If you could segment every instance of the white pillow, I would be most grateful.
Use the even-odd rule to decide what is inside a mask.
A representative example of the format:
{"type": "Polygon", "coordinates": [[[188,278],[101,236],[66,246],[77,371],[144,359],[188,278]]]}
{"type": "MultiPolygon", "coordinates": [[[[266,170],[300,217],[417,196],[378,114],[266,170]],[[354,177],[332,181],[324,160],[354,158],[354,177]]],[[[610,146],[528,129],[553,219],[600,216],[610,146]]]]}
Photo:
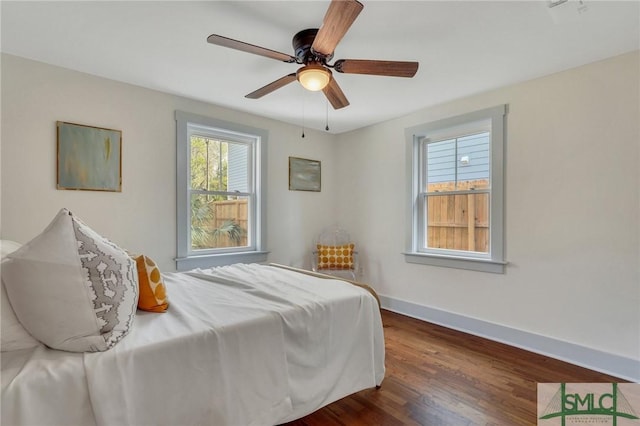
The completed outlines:
{"type": "Polygon", "coordinates": [[[14,241],[8,240],[0,240],[0,255],[3,260],[8,254],[9,254],[15,251],[21,247],[21,244],[14,241]]]}
{"type": "Polygon", "coordinates": [[[3,278],[9,298],[18,319],[31,335],[51,348],[77,352],[106,350],[112,347],[126,335],[133,323],[138,297],[137,273],[135,263],[125,251],[98,234],[65,209],[62,209],[42,233],[10,255],[3,264],[3,278]]]}
{"type": "MultiPolygon", "coordinates": [[[[29,334],[18,320],[9,302],[3,281],[0,285],[0,312],[1,316],[0,321],[0,348],[1,352],[32,348],[41,344],[29,334]]],[[[21,247],[19,243],[8,240],[0,240],[0,256],[3,260],[5,256],[21,247]]],[[[0,275],[2,266],[0,264],[0,275]]]]}

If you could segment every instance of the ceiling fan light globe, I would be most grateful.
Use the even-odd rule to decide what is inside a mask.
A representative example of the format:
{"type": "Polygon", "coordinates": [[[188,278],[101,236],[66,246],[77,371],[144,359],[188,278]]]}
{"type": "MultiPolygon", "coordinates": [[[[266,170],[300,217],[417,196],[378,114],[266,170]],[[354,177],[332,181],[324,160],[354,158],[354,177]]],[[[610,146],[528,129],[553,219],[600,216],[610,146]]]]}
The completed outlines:
{"type": "Polygon", "coordinates": [[[319,91],[325,88],[331,80],[331,72],[324,67],[316,65],[308,65],[297,70],[297,79],[304,88],[310,91],[319,91]]]}

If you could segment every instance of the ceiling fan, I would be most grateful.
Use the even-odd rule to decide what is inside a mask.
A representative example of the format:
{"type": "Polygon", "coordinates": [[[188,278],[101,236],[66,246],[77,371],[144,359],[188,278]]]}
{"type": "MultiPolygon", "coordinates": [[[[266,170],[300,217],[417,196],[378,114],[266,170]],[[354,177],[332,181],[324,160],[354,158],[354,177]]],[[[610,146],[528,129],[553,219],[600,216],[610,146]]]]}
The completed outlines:
{"type": "Polygon", "coordinates": [[[348,106],[349,102],[331,72],[331,68],[339,73],[405,77],[412,77],[416,74],[419,64],[414,62],[375,60],[341,59],[329,64],[337,45],[351,26],[364,7],[358,0],[332,0],[326,13],[322,25],[319,29],[307,29],[296,33],[292,40],[295,56],[214,34],[206,38],[209,43],[250,53],[285,62],[304,65],[294,73],[289,74],[266,85],[244,96],[251,99],[258,99],[296,80],[305,88],[312,91],[322,90],[335,110],[348,106]]]}

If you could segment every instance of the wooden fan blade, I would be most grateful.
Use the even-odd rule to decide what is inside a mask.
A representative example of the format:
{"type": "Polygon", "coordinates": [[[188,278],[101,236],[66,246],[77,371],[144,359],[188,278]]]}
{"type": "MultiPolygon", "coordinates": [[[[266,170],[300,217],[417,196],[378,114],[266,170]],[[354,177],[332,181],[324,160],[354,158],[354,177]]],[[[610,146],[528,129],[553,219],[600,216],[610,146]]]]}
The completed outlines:
{"type": "Polygon", "coordinates": [[[371,60],[364,60],[345,59],[336,61],[333,68],[340,73],[377,75],[384,76],[407,77],[413,77],[416,73],[419,66],[418,62],[389,61],[371,60]]]}
{"type": "Polygon", "coordinates": [[[329,83],[323,90],[323,92],[329,101],[332,105],[334,109],[340,109],[345,107],[349,105],[349,102],[339,86],[336,80],[332,77],[329,83]]]}
{"type": "Polygon", "coordinates": [[[253,99],[257,99],[262,97],[290,83],[296,80],[296,74],[292,73],[270,83],[245,96],[247,98],[253,99]]]}
{"type": "Polygon", "coordinates": [[[207,39],[207,42],[213,44],[246,52],[285,62],[291,63],[295,62],[295,58],[290,55],[265,48],[236,40],[215,34],[211,34],[207,39]]]}
{"type": "Polygon", "coordinates": [[[325,56],[332,55],[337,45],[351,26],[363,8],[362,4],[356,0],[332,0],[332,1],[325,15],[322,26],[320,27],[312,45],[312,51],[325,56]]]}

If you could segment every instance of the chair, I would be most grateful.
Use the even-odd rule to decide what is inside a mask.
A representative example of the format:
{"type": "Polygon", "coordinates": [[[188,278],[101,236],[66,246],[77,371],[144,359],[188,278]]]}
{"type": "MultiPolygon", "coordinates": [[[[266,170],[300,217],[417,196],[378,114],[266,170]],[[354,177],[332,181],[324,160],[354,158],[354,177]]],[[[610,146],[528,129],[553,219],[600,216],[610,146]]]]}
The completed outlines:
{"type": "Polygon", "coordinates": [[[357,277],[358,265],[358,253],[355,248],[355,244],[350,238],[349,234],[344,230],[336,226],[334,226],[324,230],[316,239],[312,253],[312,271],[333,275],[342,278],[348,278],[355,281],[357,277]]]}

